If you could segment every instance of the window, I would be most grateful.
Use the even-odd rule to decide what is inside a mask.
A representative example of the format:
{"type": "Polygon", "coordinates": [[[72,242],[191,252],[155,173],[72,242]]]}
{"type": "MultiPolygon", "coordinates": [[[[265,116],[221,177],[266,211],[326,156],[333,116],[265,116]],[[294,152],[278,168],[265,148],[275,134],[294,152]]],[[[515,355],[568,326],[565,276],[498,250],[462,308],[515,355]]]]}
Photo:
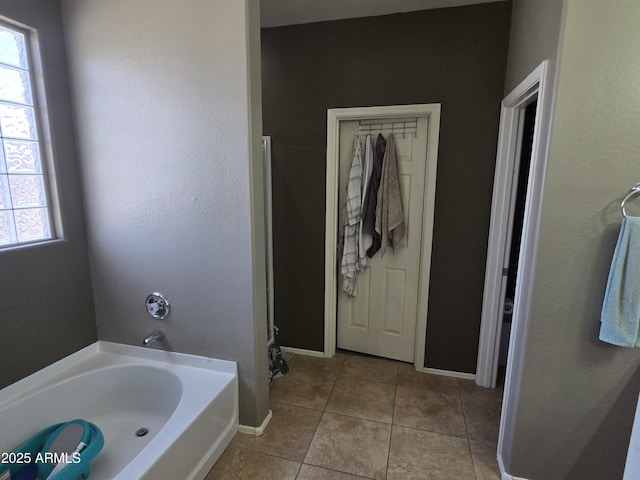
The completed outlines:
{"type": "Polygon", "coordinates": [[[54,230],[44,156],[40,122],[32,61],[28,31],[19,29],[4,23],[0,23],[0,229],[0,248],[49,240],[54,237],[54,230]]]}

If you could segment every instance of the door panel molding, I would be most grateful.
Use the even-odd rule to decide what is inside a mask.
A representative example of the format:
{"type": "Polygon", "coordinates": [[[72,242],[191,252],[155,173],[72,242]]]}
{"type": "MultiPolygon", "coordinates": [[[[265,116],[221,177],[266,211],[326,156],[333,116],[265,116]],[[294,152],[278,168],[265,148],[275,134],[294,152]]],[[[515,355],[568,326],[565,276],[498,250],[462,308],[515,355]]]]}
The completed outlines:
{"type": "Polygon", "coordinates": [[[429,119],[425,178],[425,193],[423,201],[424,217],[422,229],[423,235],[421,258],[418,303],[415,342],[414,365],[421,372],[424,368],[424,361],[426,338],[426,326],[428,306],[429,276],[431,258],[433,223],[435,200],[436,177],[441,104],[416,104],[408,105],[344,108],[332,109],[327,110],[327,138],[325,236],[325,299],[324,318],[325,322],[324,341],[324,357],[334,357],[336,348],[337,296],[338,281],[337,276],[338,257],[337,244],[339,213],[338,197],[339,179],[339,135],[341,122],[383,118],[392,120],[410,117],[425,117],[429,119]]]}

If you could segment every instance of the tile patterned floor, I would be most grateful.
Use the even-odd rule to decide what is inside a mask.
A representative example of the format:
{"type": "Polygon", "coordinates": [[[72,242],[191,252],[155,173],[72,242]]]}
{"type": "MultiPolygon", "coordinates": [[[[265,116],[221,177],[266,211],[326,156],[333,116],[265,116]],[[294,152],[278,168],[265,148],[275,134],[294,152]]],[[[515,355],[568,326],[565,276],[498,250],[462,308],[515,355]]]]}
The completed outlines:
{"type": "Polygon", "coordinates": [[[264,479],[293,480],[413,480],[499,480],[500,476],[495,458],[502,391],[477,387],[473,381],[419,373],[409,364],[353,354],[338,354],[332,360],[295,355],[289,360],[290,372],[272,383],[270,394],[273,417],[264,434],[258,437],[238,433],[205,480],[237,480],[264,479]]]}

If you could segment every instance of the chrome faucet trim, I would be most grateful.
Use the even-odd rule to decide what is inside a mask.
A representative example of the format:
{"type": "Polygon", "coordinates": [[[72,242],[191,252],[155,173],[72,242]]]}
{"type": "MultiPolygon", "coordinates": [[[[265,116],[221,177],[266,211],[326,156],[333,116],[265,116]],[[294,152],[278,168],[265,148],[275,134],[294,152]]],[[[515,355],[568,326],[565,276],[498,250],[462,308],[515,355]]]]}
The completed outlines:
{"type": "Polygon", "coordinates": [[[152,343],[161,341],[165,336],[164,332],[160,330],[155,330],[148,336],[143,340],[142,345],[143,346],[147,347],[148,346],[152,343]]]}

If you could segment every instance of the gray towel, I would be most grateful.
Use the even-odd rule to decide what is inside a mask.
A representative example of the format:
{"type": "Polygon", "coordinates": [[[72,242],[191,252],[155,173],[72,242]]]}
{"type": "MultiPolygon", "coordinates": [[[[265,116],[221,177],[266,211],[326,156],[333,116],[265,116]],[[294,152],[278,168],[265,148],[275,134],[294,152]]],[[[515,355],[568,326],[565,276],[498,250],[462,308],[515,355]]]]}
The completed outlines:
{"type": "Polygon", "coordinates": [[[383,256],[388,246],[391,246],[394,250],[399,244],[405,236],[406,232],[403,208],[399,182],[394,135],[390,134],[387,139],[386,151],[383,161],[382,176],[377,198],[376,219],[376,231],[381,235],[381,244],[380,252],[383,256]]]}
{"type": "Polygon", "coordinates": [[[383,160],[386,147],[386,141],[382,135],[378,133],[374,154],[373,169],[368,187],[369,190],[363,205],[363,228],[365,233],[371,235],[373,243],[367,251],[367,255],[370,259],[377,253],[381,246],[380,235],[375,229],[377,202],[377,197],[381,179],[383,160]]]}
{"type": "Polygon", "coordinates": [[[366,135],[365,148],[364,163],[362,183],[362,213],[359,228],[358,250],[359,262],[359,267],[361,271],[366,270],[368,263],[367,258],[367,251],[373,244],[373,234],[365,231],[364,224],[365,211],[369,193],[369,184],[371,179],[373,168],[373,149],[371,135],[366,135]]]}

